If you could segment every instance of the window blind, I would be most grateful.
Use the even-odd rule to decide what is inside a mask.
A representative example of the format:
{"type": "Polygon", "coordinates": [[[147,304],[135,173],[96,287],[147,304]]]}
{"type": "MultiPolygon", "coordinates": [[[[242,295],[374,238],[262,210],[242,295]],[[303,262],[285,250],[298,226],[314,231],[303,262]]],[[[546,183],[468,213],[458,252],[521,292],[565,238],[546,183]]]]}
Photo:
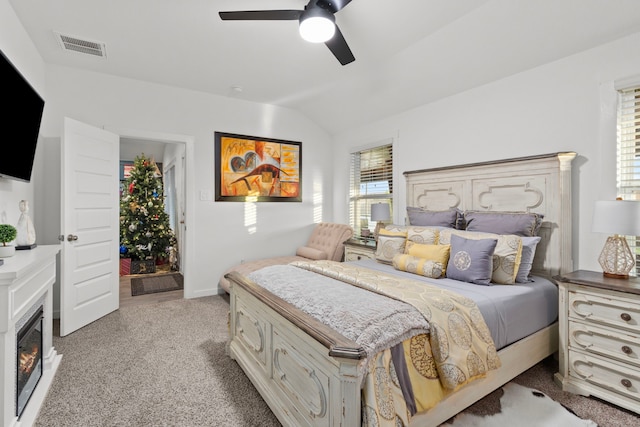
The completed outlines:
{"type": "MultiPolygon", "coordinates": [[[[624,200],[640,200],[640,87],[619,90],[617,138],[617,186],[618,196],[624,200]]],[[[632,251],[636,256],[636,276],[640,276],[640,236],[627,236],[627,240],[632,251]]]]}
{"type": "Polygon", "coordinates": [[[371,204],[380,202],[389,204],[392,211],[393,181],[393,154],[392,143],[352,153],[350,160],[350,196],[349,211],[350,224],[358,236],[362,228],[367,228],[372,231],[375,227],[375,223],[371,223],[370,217],[371,213],[371,204]]]}

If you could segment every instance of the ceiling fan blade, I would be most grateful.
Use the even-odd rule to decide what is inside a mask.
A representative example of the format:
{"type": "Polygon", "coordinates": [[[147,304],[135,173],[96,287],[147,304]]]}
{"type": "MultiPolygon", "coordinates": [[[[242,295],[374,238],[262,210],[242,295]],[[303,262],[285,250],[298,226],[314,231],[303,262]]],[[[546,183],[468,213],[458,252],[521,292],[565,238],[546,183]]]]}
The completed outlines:
{"type": "Polygon", "coordinates": [[[355,58],[346,41],[339,28],[336,25],[334,36],[329,40],[325,42],[326,45],[342,65],[346,65],[354,61],[355,58]]]}
{"type": "Polygon", "coordinates": [[[264,10],[260,11],[235,11],[219,12],[219,15],[222,20],[298,20],[303,12],[300,10],[264,10]]]}
{"type": "Polygon", "coordinates": [[[351,2],[351,0],[317,0],[316,5],[328,10],[334,13],[338,12],[351,2]]]}

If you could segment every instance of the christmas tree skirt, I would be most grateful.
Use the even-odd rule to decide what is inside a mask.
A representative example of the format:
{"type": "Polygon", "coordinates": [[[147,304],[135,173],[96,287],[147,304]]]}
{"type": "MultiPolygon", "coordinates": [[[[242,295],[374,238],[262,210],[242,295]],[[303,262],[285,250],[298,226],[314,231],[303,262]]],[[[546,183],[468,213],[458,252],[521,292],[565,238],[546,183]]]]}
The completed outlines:
{"type": "Polygon", "coordinates": [[[154,293],[177,290],[183,289],[183,276],[179,273],[172,273],[168,274],[148,276],[139,278],[131,278],[131,295],[135,296],[154,293]]]}

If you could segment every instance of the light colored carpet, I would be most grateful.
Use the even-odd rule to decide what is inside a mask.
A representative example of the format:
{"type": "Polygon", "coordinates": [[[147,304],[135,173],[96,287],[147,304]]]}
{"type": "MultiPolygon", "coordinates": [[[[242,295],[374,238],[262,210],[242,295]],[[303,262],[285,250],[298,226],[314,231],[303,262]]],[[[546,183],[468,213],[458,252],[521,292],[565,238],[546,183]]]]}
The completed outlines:
{"type": "Polygon", "coordinates": [[[225,345],[228,335],[227,321],[229,305],[224,298],[216,296],[193,299],[185,299],[153,304],[123,308],[65,337],[54,336],[54,348],[64,356],[35,425],[45,427],[100,426],[280,426],[277,420],[235,361],[231,360],[225,353],[225,345]]]}
{"type": "MultiPolygon", "coordinates": [[[[184,427],[219,426],[278,427],[279,423],[237,364],[226,355],[225,346],[228,335],[228,296],[212,296],[195,299],[185,299],[132,307],[125,307],[63,338],[54,330],[54,346],[63,358],[36,423],[36,427],[105,426],[177,426],[184,427]]],[[[553,375],[557,370],[557,362],[549,358],[517,377],[513,382],[542,391],[550,397],[570,408],[581,418],[594,420],[601,427],[640,425],[638,416],[602,401],[562,392],[553,382],[553,375]]],[[[498,390],[464,411],[482,416],[499,411],[502,391],[498,390]]]]}

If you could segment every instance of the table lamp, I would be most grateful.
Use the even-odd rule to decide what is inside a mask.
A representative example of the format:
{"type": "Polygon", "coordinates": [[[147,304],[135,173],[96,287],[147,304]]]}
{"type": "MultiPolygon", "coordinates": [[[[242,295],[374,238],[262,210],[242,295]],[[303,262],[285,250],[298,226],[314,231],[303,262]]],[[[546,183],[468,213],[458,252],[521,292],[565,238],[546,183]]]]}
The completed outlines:
{"type": "Polygon", "coordinates": [[[636,264],[636,257],[631,251],[627,242],[625,236],[640,236],[640,201],[618,200],[612,201],[596,201],[593,214],[592,231],[611,234],[608,238],[598,260],[603,270],[603,275],[607,277],[620,278],[624,279],[629,277],[629,273],[636,264]]]}
{"type": "Polygon", "coordinates": [[[390,208],[389,204],[383,203],[376,203],[371,205],[371,221],[377,221],[374,233],[375,239],[377,243],[379,231],[384,226],[383,221],[387,221],[390,220],[390,208]]]}

